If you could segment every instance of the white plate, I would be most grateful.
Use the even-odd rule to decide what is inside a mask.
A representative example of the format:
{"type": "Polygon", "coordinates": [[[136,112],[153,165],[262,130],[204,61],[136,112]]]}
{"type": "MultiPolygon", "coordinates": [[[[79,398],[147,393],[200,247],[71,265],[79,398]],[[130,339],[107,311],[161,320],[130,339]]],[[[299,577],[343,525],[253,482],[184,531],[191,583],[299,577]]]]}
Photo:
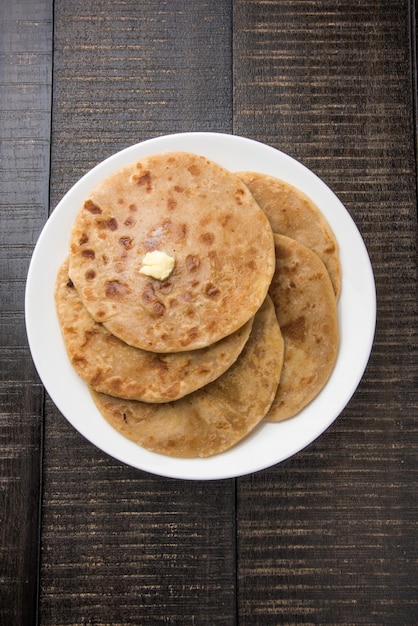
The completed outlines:
{"type": "Polygon", "coordinates": [[[27,332],[33,359],[41,379],[54,403],[71,424],[88,440],[108,454],[129,465],[154,474],[183,479],[204,480],[230,478],[258,471],[279,463],[306,447],[328,428],[348,403],[360,381],[369,358],[375,330],[376,306],[374,278],[367,251],[357,228],[347,211],[331,190],[307,168],[287,155],[273,148],[247,138],[215,133],[182,133],[155,138],[132,146],[110,157],[91,170],[74,185],[59,203],[44,227],[34,251],[27,278],[25,307],[27,332]],[[55,311],[54,286],[58,269],[67,254],[70,230],[77,211],[93,187],[112,172],[146,155],[175,150],[189,151],[206,156],[232,171],[252,170],[276,176],[294,185],[311,197],[329,221],[339,243],[342,269],[342,287],[338,307],[341,341],[336,365],[325,388],[298,416],[284,423],[261,425],[248,437],[229,451],[207,459],[176,459],[149,452],[120,435],[102,418],[91,398],[87,387],[75,373],[67,357],[55,311]]]}

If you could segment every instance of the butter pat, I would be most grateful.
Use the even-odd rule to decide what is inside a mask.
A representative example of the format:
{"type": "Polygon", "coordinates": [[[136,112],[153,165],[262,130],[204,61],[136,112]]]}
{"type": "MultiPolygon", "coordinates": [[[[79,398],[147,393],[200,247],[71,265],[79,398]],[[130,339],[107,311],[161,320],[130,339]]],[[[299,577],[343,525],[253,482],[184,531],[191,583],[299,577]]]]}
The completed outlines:
{"type": "Polygon", "coordinates": [[[169,277],[173,270],[175,262],[173,257],[162,251],[155,250],[145,254],[139,273],[152,277],[159,280],[164,280],[169,277]]]}

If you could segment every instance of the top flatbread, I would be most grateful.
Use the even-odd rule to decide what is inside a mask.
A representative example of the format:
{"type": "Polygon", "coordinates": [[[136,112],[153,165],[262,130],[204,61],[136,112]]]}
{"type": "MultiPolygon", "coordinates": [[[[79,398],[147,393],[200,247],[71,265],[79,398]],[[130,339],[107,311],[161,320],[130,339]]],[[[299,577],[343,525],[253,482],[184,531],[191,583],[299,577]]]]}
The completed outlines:
{"type": "Polygon", "coordinates": [[[283,368],[280,382],[275,399],[266,417],[266,421],[281,421],[294,416],[316,396],[326,383],[333,369],[337,355],[339,342],[338,322],[335,296],[329,276],[323,262],[313,251],[292,239],[279,235],[274,235],[276,254],[276,271],[270,287],[269,292],[275,306],[277,318],[282,332],[285,348],[283,368]]]}
{"type": "Polygon", "coordinates": [[[272,231],[268,220],[245,185],[233,174],[203,157],[183,152],[176,152],[150,156],[109,176],[93,189],[77,216],[71,235],[69,274],[91,316],[125,342],[143,349],[158,352],[176,352],[204,347],[232,333],[253,317],[265,298],[274,270],[274,245],[272,231]],[[145,254],[154,250],[163,251],[175,260],[174,270],[166,280],[161,281],[138,273],[145,254]]]}
{"type": "Polygon", "coordinates": [[[250,334],[253,318],[242,327],[230,335],[210,346],[197,350],[166,354],[149,352],[130,346],[113,335],[101,324],[94,321],[82,303],[77,291],[68,276],[68,264],[66,260],[60,268],[56,281],[55,298],[57,313],[67,353],[78,375],[88,384],[97,391],[115,396],[147,402],[163,402],[175,400],[209,383],[223,373],[238,357],[250,334]]]}
{"type": "Polygon", "coordinates": [[[283,341],[271,299],[267,296],[265,301],[255,316],[251,334],[242,352],[236,361],[224,374],[208,385],[176,401],[162,404],[150,404],[117,398],[92,391],[92,397],[105,419],[121,434],[153,452],[176,457],[206,457],[225,451],[238,442],[258,425],[272,403],[277,387],[283,363],[283,341]]]}
{"type": "Polygon", "coordinates": [[[298,241],[314,251],[323,260],[331,279],[336,297],[339,295],[341,284],[341,271],[337,241],[329,224],[321,212],[309,197],[291,185],[274,177],[254,172],[243,172],[236,174],[248,187],[259,205],[267,215],[274,233],[285,235],[298,241]]]}

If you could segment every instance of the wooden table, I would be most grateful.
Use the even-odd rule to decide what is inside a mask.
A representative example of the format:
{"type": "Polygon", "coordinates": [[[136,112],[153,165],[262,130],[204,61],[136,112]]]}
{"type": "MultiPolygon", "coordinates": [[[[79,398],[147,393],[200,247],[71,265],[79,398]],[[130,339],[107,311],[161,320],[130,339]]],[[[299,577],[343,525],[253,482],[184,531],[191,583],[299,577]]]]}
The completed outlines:
{"type": "Polygon", "coordinates": [[[0,535],[0,623],[5,625],[132,624],[260,625],[283,624],[411,625],[418,624],[417,518],[418,484],[416,305],[417,115],[416,11],[415,0],[196,0],[113,0],[16,0],[1,3],[1,187],[1,260],[0,293],[1,310],[0,535]],[[39,381],[27,344],[24,316],[25,281],[32,250],[49,213],[74,182],[99,161],[124,147],[155,136],[182,131],[215,131],[258,139],[295,157],[319,175],[338,195],[354,219],[367,245],[376,278],[378,309],[376,334],[372,356],[357,392],[331,428],[305,450],[273,468],[237,479],[191,482],[154,476],[116,462],[82,438],[56,409],[39,381]]]}

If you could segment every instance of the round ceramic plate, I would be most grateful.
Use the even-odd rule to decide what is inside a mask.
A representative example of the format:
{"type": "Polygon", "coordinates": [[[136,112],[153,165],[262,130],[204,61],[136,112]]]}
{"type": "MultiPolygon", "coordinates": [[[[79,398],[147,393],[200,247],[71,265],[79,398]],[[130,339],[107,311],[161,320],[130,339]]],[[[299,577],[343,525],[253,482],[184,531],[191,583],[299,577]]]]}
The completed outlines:
{"type": "Polygon", "coordinates": [[[154,474],[183,479],[202,480],[230,478],[255,472],[279,463],[306,447],[329,427],[350,400],[364,372],[371,350],[375,329],[376,307],[374,278],[367,251],[357,228],[347,211],[332,191],[312,172],[289,156],[273,148],[247,138],[217,133],[182,133],[155,138],[132,146],[110,157],[91,170],[74,185],[57,206],[43,229],[34,251],[27,278],[25,308],[28,339],[35,366],[50,397],[69,422],[88,440],[108,454],[129,465],[154,474]],[[55,310],[54,289],[57,271],[68,252],[70,232],[75,216],[91,189],[102,179],[116,170],[150,154],[179,150],[197,153],[215,161],[232,171],[252,170],[275,176],[292,184],[311,197],[329,221],[339,243],[342,272],[342,288],[338,304],[340,344],[337,362],[328,383],[317,397],[293,419],[277,424],[262,424],[240,443],[228,451],[206,459],[177,459],[149,452],[119,434],[104,420],[92,400],[87,387],[74,371],[67,356],[55,310]]]}

